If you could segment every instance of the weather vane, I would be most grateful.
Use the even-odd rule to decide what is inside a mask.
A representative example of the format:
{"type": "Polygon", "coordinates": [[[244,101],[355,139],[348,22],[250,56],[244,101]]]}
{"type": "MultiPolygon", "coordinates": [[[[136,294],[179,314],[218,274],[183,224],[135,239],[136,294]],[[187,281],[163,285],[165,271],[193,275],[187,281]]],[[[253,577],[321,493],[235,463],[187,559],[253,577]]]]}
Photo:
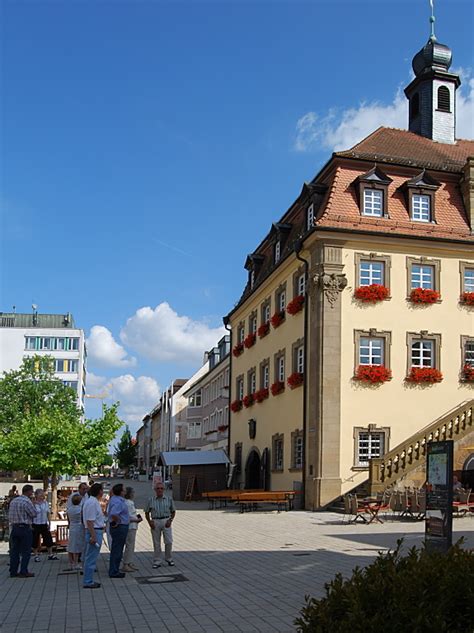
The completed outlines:
{"type": "Polygon", "coordinates": [[[436,38],[434,28],[435,21],[434,10],[434,0],[429,0],[431,8],[431,17],[430,15],[431,30],[430,39],[432,39],[436,40],[436,38]]]}

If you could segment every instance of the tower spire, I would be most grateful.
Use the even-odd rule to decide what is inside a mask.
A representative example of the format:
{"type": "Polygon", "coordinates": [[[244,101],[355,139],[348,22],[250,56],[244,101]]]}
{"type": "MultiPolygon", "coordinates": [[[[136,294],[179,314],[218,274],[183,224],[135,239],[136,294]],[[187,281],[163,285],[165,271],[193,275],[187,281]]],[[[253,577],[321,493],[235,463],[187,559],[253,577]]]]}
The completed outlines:
{"type": "Polygon", "coordinates": [[[434,0],[429,0],[431,9],[430,23],[431,27],[430,31],[430,40],[432,40],[436,41],[435,31],[434,24],[435,26],[434,6],[434,0]]]}

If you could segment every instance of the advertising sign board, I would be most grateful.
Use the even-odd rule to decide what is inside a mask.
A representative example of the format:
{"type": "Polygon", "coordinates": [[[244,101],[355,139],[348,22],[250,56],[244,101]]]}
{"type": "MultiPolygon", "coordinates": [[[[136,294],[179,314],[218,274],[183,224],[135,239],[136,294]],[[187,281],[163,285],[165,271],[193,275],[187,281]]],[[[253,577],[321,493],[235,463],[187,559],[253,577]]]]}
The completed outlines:
{"type": "Polygon", "coordinates": [[[426,475],[426,504],[425,527],[425,541],[427,548],[439,549],[446,552],[452,544],[452,514],[453,492],[453,440],[428,443],[427,448],[426,475]]]}

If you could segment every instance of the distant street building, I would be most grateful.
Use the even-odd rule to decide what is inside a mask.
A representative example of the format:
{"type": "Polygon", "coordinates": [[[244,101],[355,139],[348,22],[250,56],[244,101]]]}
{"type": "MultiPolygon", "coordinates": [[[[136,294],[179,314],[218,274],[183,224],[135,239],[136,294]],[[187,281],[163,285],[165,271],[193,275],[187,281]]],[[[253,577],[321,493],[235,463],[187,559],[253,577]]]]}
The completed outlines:
{"type": "Polygon", "coordinates": [[[86,379],[86,350],[84,330],[76,328],[72,314],[39,314],[36,310],[29,314],[0,312],[0,374],[6,371],[15,370],[21,366],[23,359],[34,355],[47,356],[53,357],[55,366],[55,376],[76,392],[78,406],[84,408],[84,403],[86,379]]]}

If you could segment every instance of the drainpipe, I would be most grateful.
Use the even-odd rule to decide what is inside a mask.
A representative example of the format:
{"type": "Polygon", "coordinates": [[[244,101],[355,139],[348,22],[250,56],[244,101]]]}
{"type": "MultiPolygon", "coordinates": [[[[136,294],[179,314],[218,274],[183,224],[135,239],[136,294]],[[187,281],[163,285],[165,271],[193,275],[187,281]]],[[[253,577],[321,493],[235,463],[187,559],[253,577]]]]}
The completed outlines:
{"type": "Polygon", "coordinates": [[[229,417],[227,452],[229,460],[231,460],[231,435],[230,430],[231,411],[230,406],[231,402],[232,380],[232,331],[229,325],[230,320],[227,315],[223,317],[223,321],[225,329],[229,332],[230,339],[229,346],[229,376],[228,395],[229,401],[228,405],[229,417]]]}
{"type": "Polygon", "coordinates": [[[296,258],[303,263],[305,274],[304,329],[304,339],[303,343],[304,355],[304,369],[303,392],[303,440],[302,463],[302,504],[304,510],[305,504],[306,474],[306,453],[307,415],[307,404],[308,382],[309,375],[308,366],[309,360],[307,351],[308,349],[309,310],[308,301],[309,295],[308,291],[309,279],[309,261],[301,257],[300,254],[303,248],[303,238],[297,238],[294,243],[294,249],[296,258]]]}

